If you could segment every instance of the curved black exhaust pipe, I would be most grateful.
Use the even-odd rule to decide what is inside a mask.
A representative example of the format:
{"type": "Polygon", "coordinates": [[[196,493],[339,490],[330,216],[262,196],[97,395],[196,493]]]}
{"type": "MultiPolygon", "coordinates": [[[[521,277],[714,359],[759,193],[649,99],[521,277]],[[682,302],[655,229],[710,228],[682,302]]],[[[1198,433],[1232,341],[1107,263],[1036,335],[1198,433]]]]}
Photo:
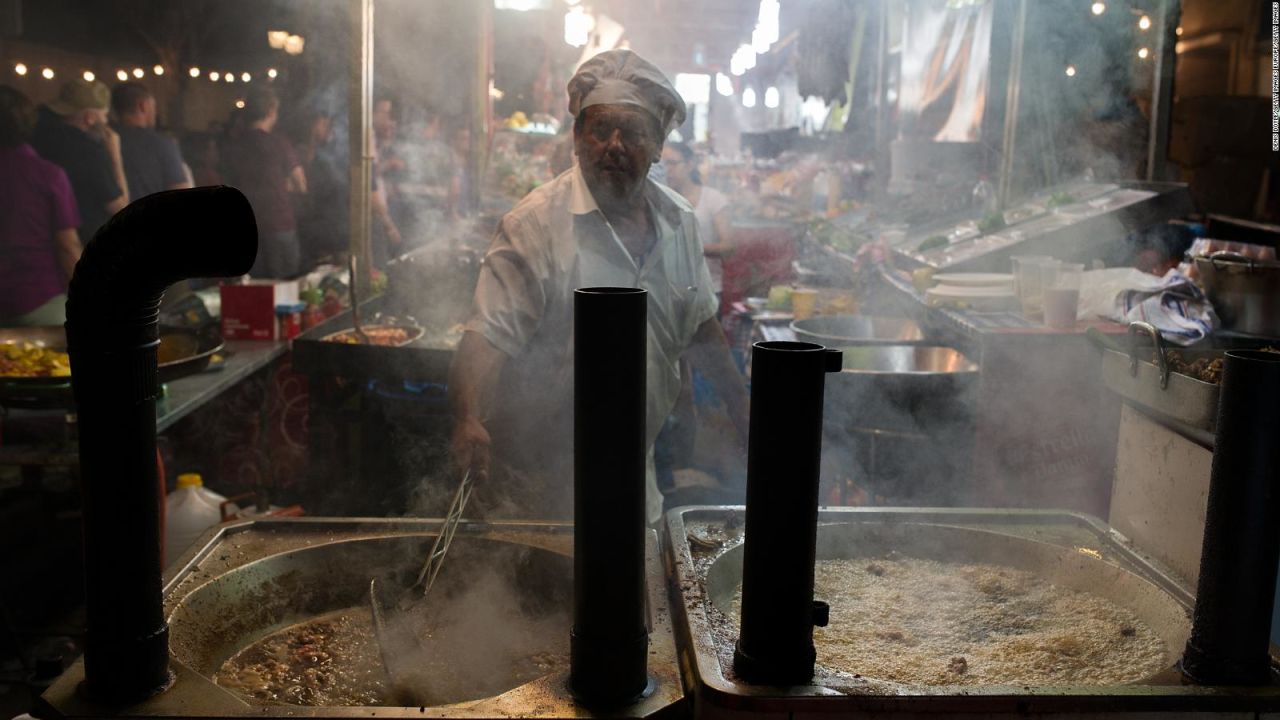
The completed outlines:
{"type": "Polygon", "coordinates": [[[77,265],[68,291],[66,329],[79,427],[79,451],[84,513],[85,590],[88,626],[85,657],[86,691],[93,700],[112,704],[136,702],[163,690],[168,684],[168,628],[162,612],[160,533],[161,498],[157,492],[156,431],[158,308],[166,287],[185,278],[238,276],[249,270],[257,253],[257,230],[253,212],[242,192],[225,186],[156,193],[126,207],[96,233],[77,265]]]}

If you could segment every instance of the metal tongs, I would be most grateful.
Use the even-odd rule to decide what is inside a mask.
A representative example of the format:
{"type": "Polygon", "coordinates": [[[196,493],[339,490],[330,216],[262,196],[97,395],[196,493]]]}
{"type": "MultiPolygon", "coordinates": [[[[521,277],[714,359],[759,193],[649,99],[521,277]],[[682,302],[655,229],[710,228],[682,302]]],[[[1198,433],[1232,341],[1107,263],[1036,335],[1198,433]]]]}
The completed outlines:
{"type": "Polygon", "coordinates": [[[472,491],[471,472],[468,468],[464,473],[454,496],[439,533],[436,537],[429,555],[412,587],[422,586],[422,599],[427,596],[441,567],[472,491]]]}
{"type": "Polygon", "coordinates": [[[360,317],[360,309],[358,299],[357,282],[357,260],[354,253],[349,256],[349,294],[351,305],[354,333],[361,344],[370,344],[369,337],[362,328],[360,317]]]}
{"type": "MultiPolygon", "coordinates": [[[[473,489],[469,468],[463,475],[438,533],[426,560],[415,581],[401,592],[397,601],[393,603],[384,603],[378,579],[374,578],[370,581],[369,598],[375,635],[384,667],[394,689],[398,692],[408,692],[408,684],[403,682],[411,668],[405,668],[402,660],[413,660],[404,657],[391,646],[395,641],[386,626],[386,612],[392,609],[404,611],[425,600],[441,568],[473,489]],[[415,598],[420,586],[421,594],[415,598]]],[[[410,642],[421,651],[421,639],[415,635],[410,642]]],[[[405,641],[400,640],[401,650],[405,641]]]]}

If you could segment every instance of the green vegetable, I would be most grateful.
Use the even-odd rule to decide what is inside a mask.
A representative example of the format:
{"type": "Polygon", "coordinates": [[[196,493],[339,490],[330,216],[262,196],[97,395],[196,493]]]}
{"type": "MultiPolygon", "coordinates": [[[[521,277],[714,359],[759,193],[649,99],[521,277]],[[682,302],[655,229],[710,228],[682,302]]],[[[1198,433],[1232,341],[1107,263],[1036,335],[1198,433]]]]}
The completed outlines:
{"type": "Polygon", "coordinates": [[[921,253],[946,246],[949,242],[945,236],[935,235],[927,238],[919,244],[916,251],[921,253]]]}
{"type": "Polygon", "coordinates": [[[1047,203],[1048,209],[1071,204],[1075,202],[1075,198],[1072,194],[1065,192],[1054,192],[1050,197],[1047,203]]]}
{"type": "Polygon", "coordinates": [[[997,231],[1005,227],[1006,223],[1002,213],[996,212],[982,218],[977,224],[977,228],[981,233],[985,234],[997,231]]]}

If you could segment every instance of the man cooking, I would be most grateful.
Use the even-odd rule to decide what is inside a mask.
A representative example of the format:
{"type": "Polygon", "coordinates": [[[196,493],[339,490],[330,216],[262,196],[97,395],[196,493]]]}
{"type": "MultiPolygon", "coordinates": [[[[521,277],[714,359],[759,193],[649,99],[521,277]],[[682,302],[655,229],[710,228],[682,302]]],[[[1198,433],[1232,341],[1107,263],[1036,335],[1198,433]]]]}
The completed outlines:
{"type": "Polygon", "coordinates": [[[747,397],[716,316],[717,306],[691,205],[673,191],[646,178],[651,165],[660,159],[665,136],[685,119],[685,103],[660,70],[628,49],[601,53],[584,63],[568,84],[569,109],[575,120],[573,135],[577,164],[549,183],[533,191],[503,218],[484,261],[475,295],[473,312],[454,359],[449,386],[455,423],[451,450],[456,471],[470,470],[491,516],[566,517],[572,516],[573,358],[573,290],[593,286],[638,287],[648,290],[647,393],[647,514],[656,523],[663,507],[653,468],[653,444],[681,389],[679,361],[684,355],[708,377],[726,404],[744,443],[746,437],[747,397]]]}

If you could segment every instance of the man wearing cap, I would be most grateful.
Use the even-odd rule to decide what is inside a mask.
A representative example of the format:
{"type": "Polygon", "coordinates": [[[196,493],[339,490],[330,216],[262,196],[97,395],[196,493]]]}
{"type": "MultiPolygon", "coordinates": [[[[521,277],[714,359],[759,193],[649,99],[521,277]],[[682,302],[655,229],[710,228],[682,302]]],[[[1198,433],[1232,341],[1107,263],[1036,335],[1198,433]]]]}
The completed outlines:
{"type": "Polygon", "coordinates": [[[707,375],[728,406],[743,441],[746,436],[746,394],[716,317],[717,308],[691,205],[673,191],[646,178],[651,165],[659,160],[666,135],[685,118],[685,103],[659,69],[627,49],[600,53],[582,65],[568,85],[577,164],[549,183],[533,191],[503,218],[482,266],[471,316],[455,357],[449,385],[455,424],[451,445],[455,470],[470,470],[477,481],[477,498],[488,485],[488,513],[495,516],[566,517],[572,514],[573,290],[590,286],[640,287],[648,291],[647,391],[647,509],[650,522],[658,521],[663,503],[654,478],[652,447],[659,430],[674,405],[681,386],[679,360],[685,355],[707,375]]]}
{"type": "Polygon", "coordinates": [[[99,227],[128,203],[129,199],[121,155],[119,136],[107,125],[107,112],[112,97],[106,84],[75,79],[65,84],[56,100],[41,109],[39,122],[31,144],[42,157],[62,167],[70,180],[81,218],[79,237],[86,242],[91,239],[99,227]]]}

